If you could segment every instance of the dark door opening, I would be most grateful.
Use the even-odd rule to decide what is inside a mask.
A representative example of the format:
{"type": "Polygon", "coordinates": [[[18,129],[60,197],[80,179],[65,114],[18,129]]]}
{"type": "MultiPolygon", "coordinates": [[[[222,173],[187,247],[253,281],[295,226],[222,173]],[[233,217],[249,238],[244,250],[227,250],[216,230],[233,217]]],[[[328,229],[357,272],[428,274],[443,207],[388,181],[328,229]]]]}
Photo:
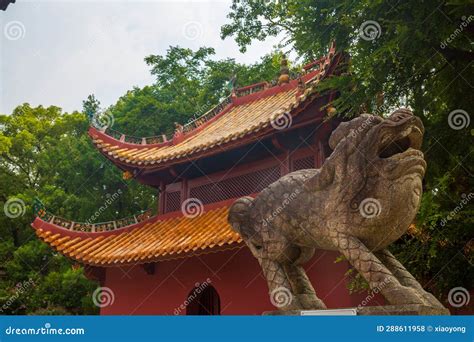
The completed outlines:
{"type": "Polygon", "coordinates": [[[189,304],[187,305],[186,310],[186,315],[220,315],[220,299],[219,295],[213,286],[209,285],[204,288],[197,287],[192,290],[188,296],[187,300],[189,304]]]}

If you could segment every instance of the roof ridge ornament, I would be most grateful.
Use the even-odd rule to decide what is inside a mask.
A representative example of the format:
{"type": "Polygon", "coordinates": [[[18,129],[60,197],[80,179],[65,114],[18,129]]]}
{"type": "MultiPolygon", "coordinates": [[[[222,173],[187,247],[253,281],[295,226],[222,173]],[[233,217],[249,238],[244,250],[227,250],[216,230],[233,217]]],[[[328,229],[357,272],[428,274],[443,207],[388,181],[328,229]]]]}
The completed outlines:
{"type": "Polygon", "coordinates": [[[45,216],[46,214],[45,206],[44,205],[38,197],[35,197],[34,199],[33,206],[33,210],[35,215],[41,218],[45,216]]]}
{"type": "Polygon", "coordinates": [[[230,94],[233,96],[235,96],[235,92],[237,76],[238,75],[234,74],[233,75],[229,81],[228,81],[226,86],[227,86],[228,89],[230,94]]]}
{"type": "MultiPolygon", "coordinates": [[[[292,77],[288,65],[288,59],[286,54],[282,54],[280,72],[280,76],[270,83],[265,81],[238,88],[236,86],[237,74],[233,75],[226,85],[232,92],[226,97],[208,111],[184,124],[175,123],[175,130],[170,136],[162,135],[147,137],[135,137],[123,134],[111,128],[114,120],[110,112],[105,111],[99,121],[99,125],[92,125],[104,134],[122,143],[145,146],[150,145],[169,146],[178,144],[199,130],[215,117],[222,113],[231,106],[237,106],[257,98],[260,99],[275,94],[275,92],[286,91],[286,87],[278,89],[277,85],[289,84],[293,78],[295,82],[296,91],[295,96],[298,102],[303,95],[304,99],[310,93],[314,92],[314,85],[326,76],[333,57],[335,52],[335,45],[331,44],[328,54],[304,66],[302,71],[292,77]],[[262,92],[259,97],[250,95],[262,92]],[[270,88],[276,89],[266,92],[270,88]]],[[[108,154],[113,156],[113,152],[109,151],[108,154]]],[[[145,165],[150,164],[146,160],[145,165]]]]}
{"type": "Polygon", "coordinates": [[[282,57],[282,59],[280,63],[281,67],[280,68],[280,75],[278,79],[278,85],[286,84],[289,83],[290,79],[290,77],[288,65],[288,60],[285,54],[283,54],[282,57]]]}

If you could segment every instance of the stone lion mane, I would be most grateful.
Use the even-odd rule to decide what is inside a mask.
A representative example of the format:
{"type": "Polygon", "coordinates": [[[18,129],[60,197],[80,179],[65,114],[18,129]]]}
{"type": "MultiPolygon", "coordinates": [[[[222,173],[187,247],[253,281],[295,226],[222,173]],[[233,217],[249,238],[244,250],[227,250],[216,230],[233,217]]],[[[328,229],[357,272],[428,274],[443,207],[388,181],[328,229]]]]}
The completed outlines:
{"type": "Polygon", "coordinates": [[[278,290],[284,289],[292,299],[276,306],[281,310],[306,309],[322,309],[327,307],[317,296],[302,266],[307,261],[312,257],[316,248],[339,251],[366,280],[372,289],[377,289],[390,304],[398,305],[413,304],[442,309],[439,301],[424,289],[386,248],[404,233],[416,215],[421,197],[421,186],[426,164],[420,150],[424,130],[422,122],[407,109],[399,109],[386,117],[364,114],[354,119],[340,124],[330,136],[329,145],[333,152],[320,168],[295,171],[284,176],[264,189],[254,198],[246,196],[236,200],[229,210],[228,220],[235,231],[239,233],[260,264],[268,284],[270,297],[278,290]],[[372,207],[368,213],[363,207],[368,201],[372,207]]]}

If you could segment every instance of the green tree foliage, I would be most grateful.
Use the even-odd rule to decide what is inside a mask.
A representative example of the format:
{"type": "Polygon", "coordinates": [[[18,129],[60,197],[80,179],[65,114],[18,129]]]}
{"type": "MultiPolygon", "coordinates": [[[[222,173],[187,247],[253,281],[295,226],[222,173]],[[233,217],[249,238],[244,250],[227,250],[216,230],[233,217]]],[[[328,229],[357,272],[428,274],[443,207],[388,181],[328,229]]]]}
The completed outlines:
{"type": "Polygon", "coordinates": [[[83,113],[85,113],[90,121],[92,121],[93,117],[97,114],[100,109],[100,101],[99,101],[94,97],[96,96],[92,94],[87,97],[87,99],[83,101],[83,113]]]}
{"type": "MultiPolygon", "coordinates": [[[[83,112],[64,113],[59,107],[32,107],[26,103],[17,107],[11,115],[0,115],[0,204],[2,208],[9,200],[16,199],[20,205],[19,217],[9,217],[4,211],[0,217],[0,308],[3,314],[84,314],[97,313],[98,309],[91,302],[92,293],[97,284],[86,279],[82,268],[72,269],[72,263],[37,239],[30,225],[34,217],[33,210],[34,197],[40,198],[47,210],[56,215],[79,222],[84,221],[101,222],[131,215],[141,210],[156,207],[156,191],[132,181],[123,181],[121,172],[94,148],[87,134],[89,119],[100,110],[100,103],[92,94],[83,103],[83,112]],[[108,203],[111,197],[118,198],[108,203]]],[[[196,115],[202,114],[227,94],[225,85],[233,75],[237,75],[237,85],[245,85],[274,78],[278,75],[279,56],[275,54],[266,56],[258,63],[248,66],[237,63],[233,59],[213,60],[214,49],[202,48],[195,51],[171,46],[165,56],[154,55],[145,58],[157,80],[152,85],[130,90],[105,112],[115,120],[114,128],[132,135],[148,136],[173,131],[175,121],[184,123],[196,115]]]]}
{"type": "Polygon", "coordinates": [[[174,121],[183,124],[209,110],[228,94],[227,82],[236,74],[237,87],[277,78],[278,73],[280,56],[276,53],[264,56],[261,61],[251,65],[238,64],[234,59],[215,60],[211,58],[215,53],[214,49],[204,47],[194,51],[184,48],[171,46],[167,51],[166,55],[152,55],[145,58],[146,63],[150,66],[152,75],[156,76],[156,82],[152,85],[131,90],[119,99],[108,111],[114,118],[114,128],[128,135],[137,136],[151,136],[164,133],[169,135],[174,132],[174,121]]]}
{"type": "Polygon", "coordinates": [[[472,132],[469,126],[473,101],[472,82],[474,77],[472,41],[474,37],[473,2],[468,0],[448,1],[431,0],[418,2],[366,1],[332,1],[292,0],[268,2],[246,0],[233,2],[229,16],[231,22],[222,27],[222,38],[233,36],[243,51],[254,40],[263,40],[269,36],[284,35],[282,45],[295,51],[306,60],[322,55],[333,40],[338,49],[348,52],[351,58],[345,74],[328,80],[321,85],[321,89],[338,89],[340,96],[334,103],[340,116],[353,116],[365,111],[382,114],[397,106],[410,106],[423,121],[426,128],[424,151],[429,166],[425,179],[425,190],[416,228],[393,247],[398,256],[425,285],[438,294],[456,286],[471,288],[474,282],[472,268],[474,248],[473,238],[473,200],[465,200],[473,190],[473,155],[472,132]]]}
{"type": "Polygon", "coordinates": [[[155,190],[139,185],[136,181],[124,181],[120,171],[108,161],[93,147],[87,134],[88,122],[82,112],[64,113],[57,107],[31,107],[26,103],[16,108],[11,115],[0,115],[0,138],[1,142],[0,175],[1,190],[0,205],[3,209],[0,218],[0,248],[1,270],[7,277],[0,280],[0,309],[7,303],[4,313],[32,313],[36,310],[62,309],[74,314],[98,312],[88,299],[96,285],[85,278],[82,269],[72,271],[70,262],[37,239],[30,225],[34,217],[32,210],[34,197],[40,197],[47,210],[59,216],[77,221],[101,222],[131,215],[141,210],[155,207],[155,190]],[[17,201],[19,211],[15,212],[3,207],[11,200],[17,201]],[[21,285],[30,281],[34,284],[26,286],[21,285]],[[93,215],[102,207],[100,213],[93,215]],[[106,201],[112,197],[115,201],[106,201]],[[119,190],[119,196],[114,196],[119,190]]]}

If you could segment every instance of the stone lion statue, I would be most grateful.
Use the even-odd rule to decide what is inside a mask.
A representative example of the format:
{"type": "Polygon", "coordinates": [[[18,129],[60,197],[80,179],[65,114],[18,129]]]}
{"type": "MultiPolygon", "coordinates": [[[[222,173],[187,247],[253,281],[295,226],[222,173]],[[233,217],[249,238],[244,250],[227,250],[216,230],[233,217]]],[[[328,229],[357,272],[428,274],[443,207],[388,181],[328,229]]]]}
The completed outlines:
{"type": "Polygon", "coordinates": [[[312,257],[316,248],[321,249],[339,251],[366,280],[372,289],[378,289],[388,302],[393,305],[412,304],[443,308],[442,304],[431,294],[427,292],[386,248],[405,233],[414,219],[420,203],[422,192],[422,180],[427,165],[420,150],[424,131],[423,123],[407,109],[398,109],[386,118],[364,114],[350,121],[341,123],[330,137],[329,144],[333,152],[320,169],[307,169],[289,173],[270,185],[254,198],[243,197],[235,201],[229,211],[228,219],[234,230],[238,232],[259,262],[266,278],[271,296],[278,296],[280,290],[287,291],[288,300],[278,305],[271,301],[281,310],[325,309],[325,304],[317,296],[301,265],[312,257]]]}

